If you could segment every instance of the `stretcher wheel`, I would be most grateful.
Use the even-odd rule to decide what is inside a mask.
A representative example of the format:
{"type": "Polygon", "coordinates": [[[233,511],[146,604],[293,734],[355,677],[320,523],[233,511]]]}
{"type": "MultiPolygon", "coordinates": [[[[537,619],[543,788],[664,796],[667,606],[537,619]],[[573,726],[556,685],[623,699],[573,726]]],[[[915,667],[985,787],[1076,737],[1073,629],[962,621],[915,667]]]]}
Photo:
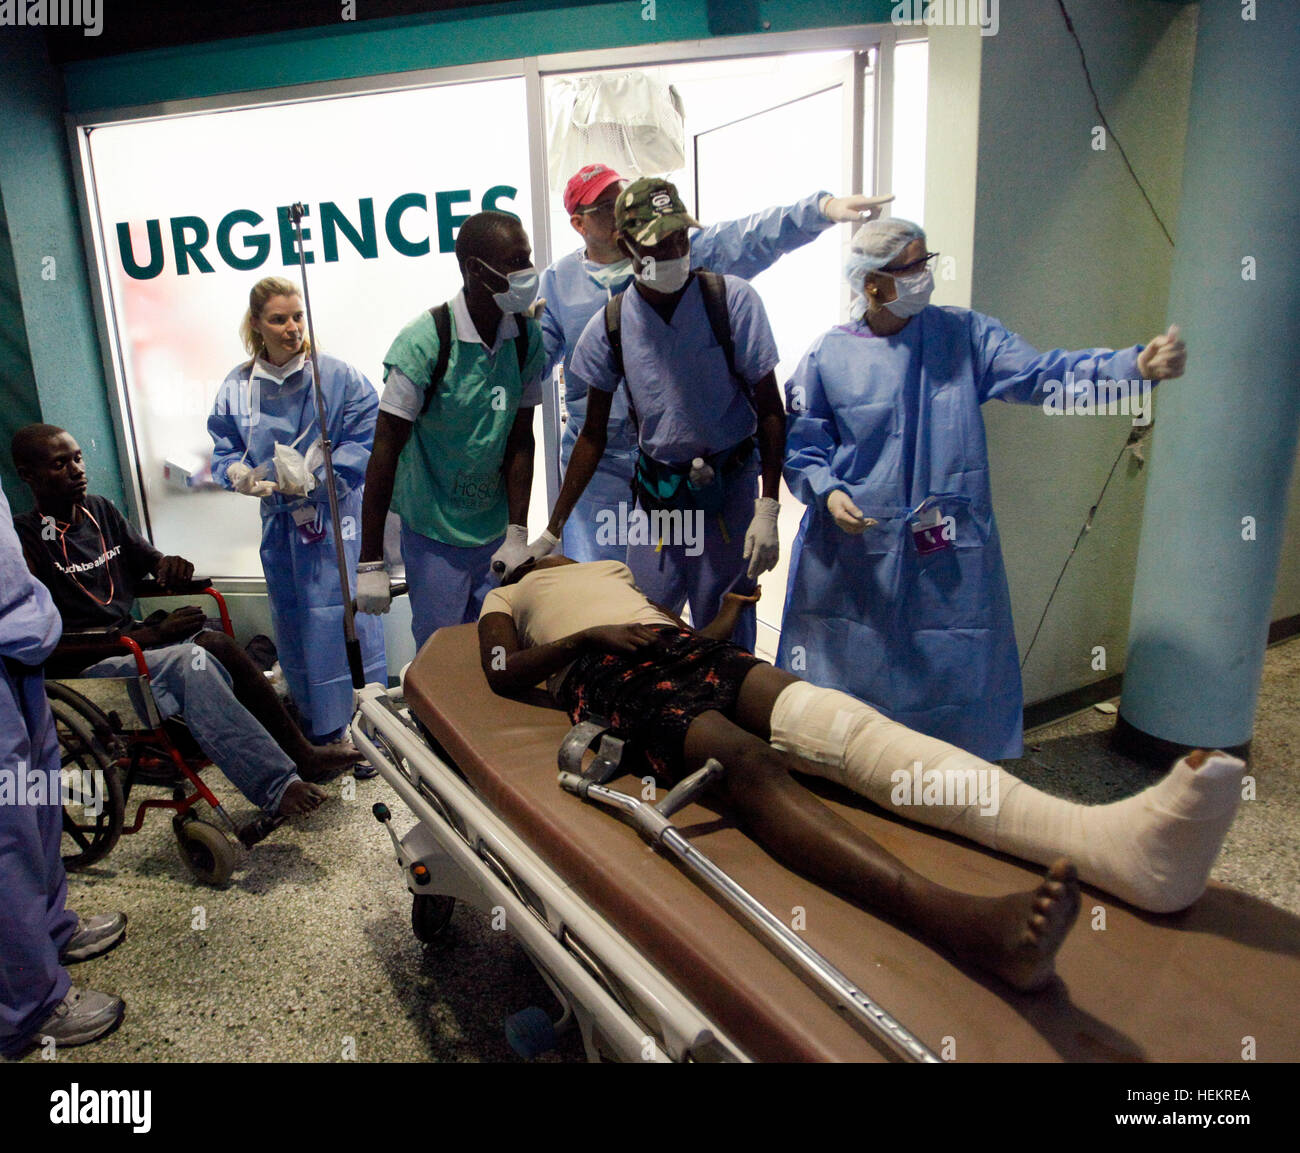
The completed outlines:
{"type": "MultiPolygon", "coordinates": [[[[98,813],[88,812],[84,804],[65,804],[63,808],[63,838],[61,852],[65,868],[72,870],[84,869],[102,858],[114,847],[122,831],[125,806],[124,792],[117,765],[98,735],[90,716],[79,708],[79,695],[66,690],[68,695],[47,693],[59,743],[61,772],[65,775],[75,773],[82,780],[87,773],[94,775],[95,790],[100,806],[98,813]]],[[[63,690],[64,686],[46,686],[63,690]]]]}
{"type": "Polygon", "coordinates": [[[455,904],[455,899],[449,896],[420,894],[413,897],[412,912],[412,926],[414,934],[421,942],[431,943],[444,931],[451,918],[455,904]]]}
{"type": "Polygon", "coordinates": [[[198,820],[176,818],[173,824],[183,859],[199,881],[217,887],[223,886],[229,881],[238,859],[237,848],[220,829],[198,820]]]}
{"type": "Polygon", "coordinates": [[[531,1006],[508,1017],[505,1022],[506,1039],[512,1050],[522,1059],[529,1060],[555,1048],[557,1044],[557,1037],[554,1025],[545,1010],[536,1006],[531,1006]]]}

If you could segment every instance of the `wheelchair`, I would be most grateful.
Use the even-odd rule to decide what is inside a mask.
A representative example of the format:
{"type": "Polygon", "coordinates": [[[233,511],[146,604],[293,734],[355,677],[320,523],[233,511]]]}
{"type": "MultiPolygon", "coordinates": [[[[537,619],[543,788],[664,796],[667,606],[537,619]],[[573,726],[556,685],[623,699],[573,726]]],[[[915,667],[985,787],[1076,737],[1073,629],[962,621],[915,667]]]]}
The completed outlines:
{"type": "MultiPolygon", "coordinates": [[[[105,648],[112,645],[135,656],[136,675],[120,677],[57,677],[46,681],[46,692],[58,734],[64,807],[62,856],[66,869],[82,870],[107,856],[122,835],[140,832],[148,809],[173,810],[172,825],[183,860],[198,881],[217,887],[227,884],[242,854],[280,825],[285,818],[260,815],[242,827],[234,821],[198,774],[209,763],[180,718],[161,718],[150,687],[149,671],[141,647],[129,637],[102,630],[65,631],[64,640],[87,652],[86,666],[113,653],[105,648]],[[130,825],[125,822],[132,791],[140,785],[171,789],[171,799],[152,798],[139,802],[130,825]]],[[[224,597],[205,581],[194,581],[182,588],[165,590],[151,582],[139,586],[138,597],[152,598],[204,595],[214,598],[224,633],[234,636],[224,597]]]]}

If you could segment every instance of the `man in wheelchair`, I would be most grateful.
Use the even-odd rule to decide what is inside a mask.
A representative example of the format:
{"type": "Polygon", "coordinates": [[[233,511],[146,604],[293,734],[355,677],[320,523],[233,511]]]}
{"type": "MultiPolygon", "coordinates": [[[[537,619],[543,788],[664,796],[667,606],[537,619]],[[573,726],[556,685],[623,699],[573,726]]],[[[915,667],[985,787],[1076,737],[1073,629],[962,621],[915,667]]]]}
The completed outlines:
{"type": "Polygon", "coordinates": [[[204,628],[204,611],[194,604],[177,609],[155,623],[141,623],[132,616],[138,591],[151,576],[167,595],[193,592],[193,565],[180,556],[166,556],[141,537],[108,499],[89,495],[81,449],[73,437],[60,427],[38,424],[18,430],[10,446],[16,470],[34,494],[36,508],[14,519],[29,569],[49,590],[64,622],[64,638],[46,666],[52,676],[134,676],[134,658],[115,639],[127,635],[143,649],[158,710],[165,718],[181,713],[198,746],[248,799],[269,813],[290,816],[313,811],[328,795],[316,782],[359,761],[356,750],[313,746],[306,739],[261,673],[231,636],[204,628]],[[96,629],[94,640],[68,634],[96,629]]]}

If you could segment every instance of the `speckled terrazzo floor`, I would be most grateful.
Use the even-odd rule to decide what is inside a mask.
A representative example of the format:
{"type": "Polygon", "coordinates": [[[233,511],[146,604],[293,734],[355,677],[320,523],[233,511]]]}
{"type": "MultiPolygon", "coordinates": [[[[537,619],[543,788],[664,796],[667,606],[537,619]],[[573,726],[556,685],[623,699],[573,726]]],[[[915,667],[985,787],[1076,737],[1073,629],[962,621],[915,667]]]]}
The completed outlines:
{"type": "MultiPolygon", "coordinates": [[[[254,849],[226,891],[197,886],[180,860],[167,818],[157,813],[92,870],[70,876],[69,904],[84,912],[124,908],[132,919],[126,941],[112,953],[72,969],[75,982],[123,994],[129,1007],[122,1028],[98,1044],[61,1051],[60,1061],[338,1061],[350,1044],[358,1061],[514,1061],[501,1028],[504,1016],[532,1004],[555,1008],[551,996],[519,947],[474,910],[459,904],[449,928],[437,945],[422,946],[410,932],[410,901],[393,861],[389,838],[369,813],[374,800],[389,802],[399,835],[414,821],[380,779],[356,783],[354,798],[345,800],[343,782],[329,784],[332,800],[308,819],[283,827],[254,849]]],[[[1300,914],[1300,862],[1294,830],[1300,825],[1300,638],[1272,648],[1268,654],[1252,756],[1258,799],[1244,804],[1214,871],[1214,878],[1300,914]]],[[[1092,803],[1117,799],[1151,783],[1151,773],[1109,749],[1113,717],[1092,709],[1027,734],[1025,758],[1008,766],[1036,786],[1092,803]]],[[[204,774],[230,806],[247,817],[250,808],[217,772],[204,774]]],[[[581,1042],[572,1032],[546,1060],[582,1060],[581,1042]]]]}

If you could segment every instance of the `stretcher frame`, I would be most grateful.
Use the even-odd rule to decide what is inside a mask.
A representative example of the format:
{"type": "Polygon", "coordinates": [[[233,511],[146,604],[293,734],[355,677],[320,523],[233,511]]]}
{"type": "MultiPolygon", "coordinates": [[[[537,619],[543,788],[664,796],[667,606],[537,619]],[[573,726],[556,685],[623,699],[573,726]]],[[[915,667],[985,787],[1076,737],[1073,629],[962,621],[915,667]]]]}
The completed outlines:
{"type": "Polygon", "coordinates": [[[504,911],[506,929],[516,938],[568,1014],[576,1020],[588,1059],[663,1062],[751,1060],[742,1049],[635,949],[560,876],[520,840],[428,742],[406,712],[383,687],[372,683],[358,692],[358,713],[351,726],[352,740],[419,821],[401,840],[388,829],[410,891],[455,897],[490,915],[504,911]]]}

